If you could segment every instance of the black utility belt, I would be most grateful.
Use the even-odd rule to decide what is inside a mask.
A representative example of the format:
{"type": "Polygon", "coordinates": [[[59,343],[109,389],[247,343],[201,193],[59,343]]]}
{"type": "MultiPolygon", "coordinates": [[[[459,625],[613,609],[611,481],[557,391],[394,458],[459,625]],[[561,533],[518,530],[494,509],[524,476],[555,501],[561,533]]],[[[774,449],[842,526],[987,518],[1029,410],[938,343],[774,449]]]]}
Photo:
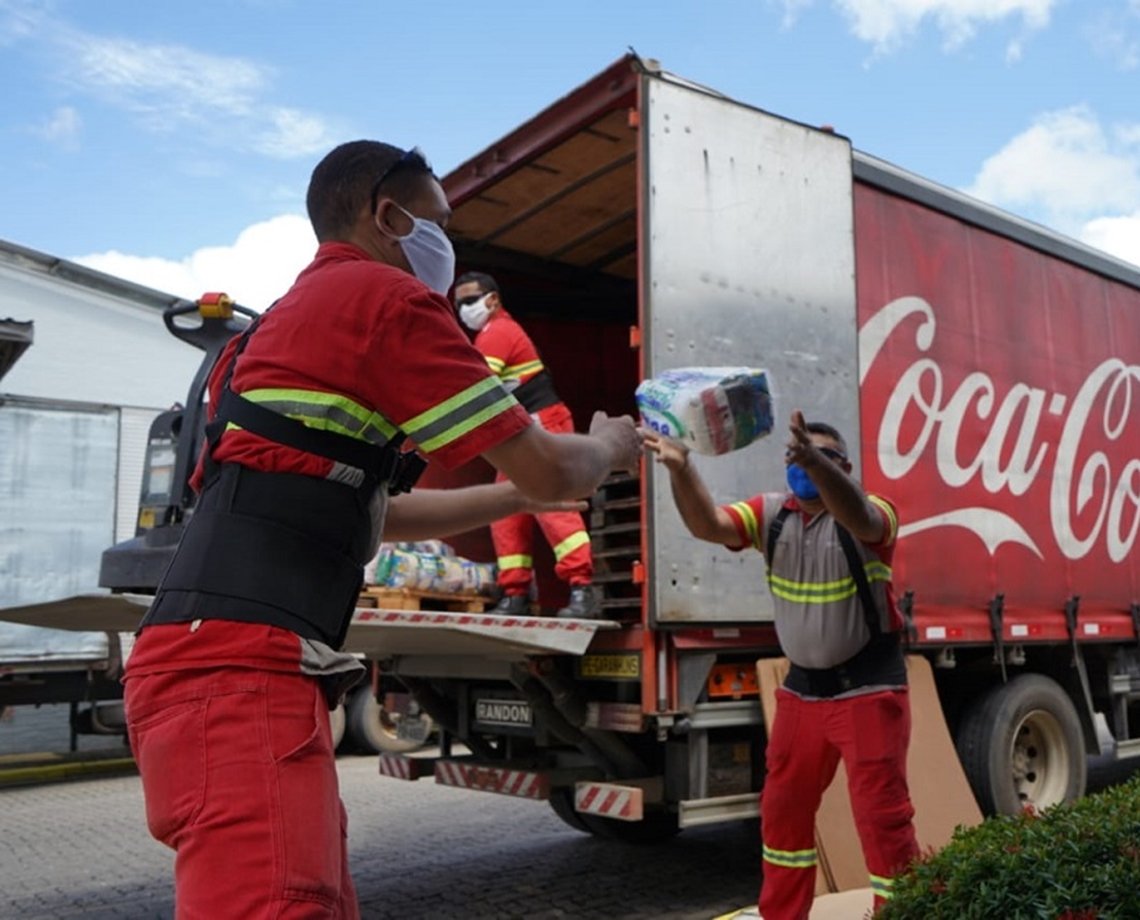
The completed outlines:
{"type": "Polygon", "coordinates": [[[829,668],[814,669],[792,664],[783,687],[801,696],[820,698],[832,698],[867,686],[903,686],[907,684],[906,663],[897,632],[892,632],[870,640],[866,646],[845,662],[829,668]]]}
{"type": "Polygon", "coordinates": [[[230,464],[221,465],[219,475],[207,485],[187,526],[142,626],[210,618],[275,625],[337,648],[342,644],[362,585],[362,566],[370,547],[370,518],[367,505],[355,491],[335,482],[294,474],[256,472],[230,464]]]}
{"type": "Polygon", "coordinates": [[[512,394],[528,413],[533,414],[558,403],[560,400],[554,388],[553,379],[547,371],[543,370],[538,373],[514,389],[512,394]]]}

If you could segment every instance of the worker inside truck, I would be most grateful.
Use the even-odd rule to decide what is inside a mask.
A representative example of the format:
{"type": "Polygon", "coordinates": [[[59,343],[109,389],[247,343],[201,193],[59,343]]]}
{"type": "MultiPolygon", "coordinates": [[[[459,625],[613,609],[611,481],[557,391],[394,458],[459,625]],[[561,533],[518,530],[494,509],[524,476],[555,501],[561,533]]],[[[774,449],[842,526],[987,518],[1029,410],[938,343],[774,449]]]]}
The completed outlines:
{"type": "MultiPolygon", "coordinates": [[[[506,310],[498,282],[489,273],[466,272],[456,280],[453,297],[460,321],[475,334],[474,344],[503,384],[544,430],[554,433],[574,432],[573,415],[555,390],[554,380],[530,337],[506,310]]],[[[597,587],[591,583],[594,568],[589,535],[577,511],[551,511],[537,515],[522,513],[506,517],[491,524],[491,535],[497,559],[498,581],[502,594],[494,612],[510,615],[525,614],[529,609],[531,589],[534,583],[533,544],[535,526],[541,530],[555,557],[555,574],[570,586],[568,604],[557,611],[557,616],[573,618],[598,618],[601,614],[601,599],[597,587]]],[[[505,481],[506,475],[499,470],[495,481],[505,481]]]]}
{"type": "Polygon", "coordinates": [[[223,351],[211,375],[207,441],[195,478],[201,496],[143,622],[125,673],[125,706],[152,834],[175,850],[176,899],[179,916],[359,916],[346,852],[346,818],[339,796],[328,712],[363,669],[355,657],[340,650],[361,586],[363,566],[376,550],[390,509],[388,536],[403,540],[442,535],[539,502],[579,499],[613,471],[636,469],[641,451],[632,419],[596,413],[588,435],[552,435],[533,423],[463,334],[445,295],[453,280],[454,255],[445,230],[451,212],[441,186],[421,152],[358,140],[335,148],[314,168],[306,204],[320,248],[289,291],[223,351]],[[411,486],[406,438],[425,456],[451,469],[481,455],[510,478],[525,499],[488,509],[487,501],[504,501],[503,485],[455,494],[412,493],[389,508],[389,497],[411,486]]]}

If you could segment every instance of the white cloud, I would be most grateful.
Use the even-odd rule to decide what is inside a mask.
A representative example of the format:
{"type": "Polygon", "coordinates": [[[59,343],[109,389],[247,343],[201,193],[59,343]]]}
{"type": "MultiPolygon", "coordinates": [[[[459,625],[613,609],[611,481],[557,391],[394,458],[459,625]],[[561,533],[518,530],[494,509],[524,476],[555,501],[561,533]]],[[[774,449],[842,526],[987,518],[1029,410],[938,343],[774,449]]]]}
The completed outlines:
{"type": "Polygon", "coordinates": [[[173,45],[147,45],[124,39],[110,39],[79,33],[68,36],[65,44],[70,46],[69,69],[77,86],[102,93],[106,97],[127,107],[148,112],[164,109],[177,116],[191,117],[212,111],[230,114],[246,114],[267,82],[268,72],[243,59],[216,56],[173,45]]]}
{"type": "Polygon", "coordinates": [[[1120,71],[1131,71],[1140,67],[1140,35],[1136,34],[1140,18],[1140,0],[1132,0],[1126,10],[1102,10],[1085,25],[1084,33],[1095,53],[1113,62],[1120,71]]]}
{"type": "Polygon", "coordinates": [[[231,246],[206,247],[179,261],[130,255],[114,251],[83,256],[71,260],[85,266],[177,296],[194,299],[209,291],[223,291],[243,305],[259,311],[266,308],[289,288],[298,274],[311,260],[316,250],[317,244],[308,221],[298,215],[282,215],[246,228],[231,246]]]}
{"type": "Polygon", "coordinates": [[[1089,222],[1080,233],[1080,239],[1087,244],[1103,250],[1121,259],[1140,265],[1140,209],[1127,216],[1098,218],[1089,222]]]}
{"type": "Polygon", "coordinates": [[[283,158],[310,156],[313,152],[331,147],[336,133],[317,114],[272,104],[274,70],[246,58],[210,54],[177,44],[149,44],[125,38],[102,36],[75,28],[17,0],[0,0],[0,41],[38,41],[56,53],[60,75],[74,93],[92,96],[132,114],[146,128],[159,134],[191,129],[197,142],[214,148],[235,149],[283,158]]]}
{"type": "Polygon", "coordinates": [[[255,145],[259,152],[278,158],[288,158],[302,154],[323,153],[331,146],[330,135],[324,123],[319,119],[296,110],[287,108],[275,108],[268,113],[272,126],[260,135],[255,145]]]}
{"type": "MultiPolygon", "coordinates": [[[[918,31],[926,21],[932,21],[941,33],[946,48],[953,49],[970,40],[980,27],[1011,19],[1018,20],[1026,31],[1038,30],[1048,25],[1051,13],[1059,0],[832,0],[832,5],[840,10],[850,23],[855,37],[874,46],[877,52],[884,53],[896,48],[918,31]]],[[[812,0],[779,0],[785,11],[785,24],[789,23],[812,0]]],[[[1007,60],[1018,61],[1022,52],[1022,41],[1016,38],[1007,49],[1007,60]]]]}
{"type": "Polygon", "coordinates": [[[968,194],[1044,224],[1127,261],[1140,264],[1140,123],[1126,123],[1105,128],[1088,107],[1076,107],[1040,115],[1033,124],[985,161],[968,194]]]}
{"type": "Polygon", "coordinates": [[[77,148],[78,138],[82,124],[82,120],[77,110],[69,106],[63,106],[56,109],[46,120],[31,128],[31,133],[67,149],[73,149],[77,148]]]}
{"type": "Polygon", "coordinates": [[[1040,115],[1033,124],[986,160],[968,193],[1003,207],[1040,214],[1043,221],[1071,233],[1081,223],[1102,215],[1129,213],[1140,205],[1140,154],[1134,143],[1137,125],[1126,125],[1107,133],[1093,113],[1085,107],[1076,107],[1040,115]]]}

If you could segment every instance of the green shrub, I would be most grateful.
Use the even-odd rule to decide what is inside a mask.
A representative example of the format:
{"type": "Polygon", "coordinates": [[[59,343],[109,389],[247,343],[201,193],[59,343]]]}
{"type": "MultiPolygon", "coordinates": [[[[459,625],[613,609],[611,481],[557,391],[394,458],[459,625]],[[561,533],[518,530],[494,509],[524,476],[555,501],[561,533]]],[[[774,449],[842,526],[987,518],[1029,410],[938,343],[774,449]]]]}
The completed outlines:
{"type": "Polygon", "coordinates": [[[922,858],[894,882],[894,897],[875,920],[1056,920],[1137,920],[1140,916],[1140,774],[1121,785],[1039,815],[993,818],[974,828],[959,828],[943,850],[922,858]]]}

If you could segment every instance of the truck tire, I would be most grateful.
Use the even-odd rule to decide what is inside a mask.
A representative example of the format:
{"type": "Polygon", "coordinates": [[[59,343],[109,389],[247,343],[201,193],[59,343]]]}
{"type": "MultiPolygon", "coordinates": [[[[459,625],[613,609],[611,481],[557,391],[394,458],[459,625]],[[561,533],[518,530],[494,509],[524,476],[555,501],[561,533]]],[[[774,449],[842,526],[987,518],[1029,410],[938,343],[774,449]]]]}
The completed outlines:
{"type": "Polygon", "coordinates": [[[340,746],[344,738],[346,725],[346,718],[344,706],[341,704],[330,712],[330,726],[332,739],[332,743],[334,751],[340,746]]]}
{"type": "MultiPolygon", "coordinates": [[[[356,751],[365,754],[394,753],[408,753],[422,748],[425,744],[412,740],[398,738],[397,732],[401,716],[388,713],[374,696],[370,684],[357,689],[349,696],[346,707],[346,729],[348,740],[356,751]]],[[[427,714],[421,714],[418,718],[431,721],[427,714]]]]}
{"type": "Polygon", "coordinates": [[[574,788],[557,788],[550,791],[548,802],[555,814],[566,824],[573,829],[582,833],[590,833],[590,829],[583,820],[582,816],[574,809],[574,788]]]}
{"type": "Polygon", "coordinates": [[[1082,730],[1075,705],[1057,682],[1043,675],[1027,674],[995,687],[971,703],[964,712],[955,739],[958,754],[979,806],[986,815],[1014,815],[1028,808],[1040,810],[1062,802],[1072,802],[1085,793],[1087,767],[1082,730]]]}
{"type": "Polygon", "coordinates": [[[548,801],[551,808],[564,823],[575,830],[604,839],[634,844],[652,844],[666,841],[679,833],[680,829],[676,815],[662,811],[647,812],[642,821],[636,822],[621,821],[578,812],[574,807],[574,788],[558,788],[551,791],[548,801]]]}

